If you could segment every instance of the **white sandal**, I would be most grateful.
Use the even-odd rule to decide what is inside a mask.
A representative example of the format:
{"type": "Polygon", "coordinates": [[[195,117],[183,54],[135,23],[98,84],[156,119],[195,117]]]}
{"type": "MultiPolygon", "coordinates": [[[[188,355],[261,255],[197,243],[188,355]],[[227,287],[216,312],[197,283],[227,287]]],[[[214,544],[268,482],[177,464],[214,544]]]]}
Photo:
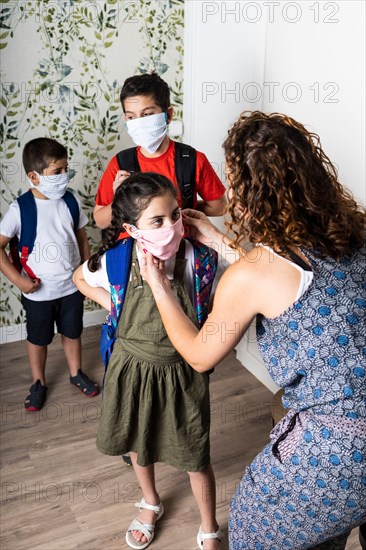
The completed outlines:
{"type": "MultiPolygon", "coordinates": [[[[142,550],[148,547],[152,541],[154,537],[155,531],[155,525],[151,524],[144,524],[137,519],[134,519],[128,528],[126,535],[126,541],[129,547],[138,550],[142,550]],[[130,533],[132,531],[139,531],[143,533],[147,539],[147,542],[141,542],[136,540],[130,533]]],[[[138,510],[146,509],[154,511],[157,515],[156,522],[160,519],[164,512],[164,508],[162,502],[158,505],[151,505],[145,502],[145,499],[140,499],[142,500],[134,505],[140,509],[138,510]]]]}
{"type": "Polygon", "coordinates": [[[204,540],[214,539],[218,539],[221,542],[222,531],[218,528],[216,532],[214,533],[205,533],[201,530],[200,526],[197,536],[197,540],[198,546],[200,550],[203,550],[203,544],[204,540]]]}

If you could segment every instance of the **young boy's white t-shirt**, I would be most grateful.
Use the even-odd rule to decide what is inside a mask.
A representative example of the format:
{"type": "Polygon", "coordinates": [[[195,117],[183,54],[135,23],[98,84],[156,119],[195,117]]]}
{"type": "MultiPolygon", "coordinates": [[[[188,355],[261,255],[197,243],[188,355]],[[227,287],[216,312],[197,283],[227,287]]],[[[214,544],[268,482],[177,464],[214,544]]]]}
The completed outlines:
{"type": "MultiPolygon", "coordinates": [[[[41,281],[39,288],[34,293],[24,294],[28,299],[36,301],[47,301],[69,295],[77,291],[72,279],[73,272],[80,264],[80,254],[70,211],[63,199],[49,200],[35,198],[37,210],[37,232],[33,250],[29,257],[27,264],[41,281]]],[[[21,225],[19,204],[15,202],[10,205],[9,209],[0,223],[0,234],[11,239],[15,234],[19,238],[21,225]]],[[[77,199],[80,213],[78,229],[82,228],[89,222],[77,199]]]]}

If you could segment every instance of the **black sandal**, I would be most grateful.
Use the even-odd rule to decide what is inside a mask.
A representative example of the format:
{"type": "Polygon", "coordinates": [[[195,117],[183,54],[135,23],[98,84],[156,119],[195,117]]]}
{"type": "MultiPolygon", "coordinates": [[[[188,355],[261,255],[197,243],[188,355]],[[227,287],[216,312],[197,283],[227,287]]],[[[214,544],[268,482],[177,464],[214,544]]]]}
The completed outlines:
{"type": "Polygon", "coordinates": [[[70,376],[70,383],[74,385],[79,388],[81,392],[85,394],[87,397],[91,397],[95,396],[99,394],[99,390],[98,386],[94,381],[90,380],[88,376],[80,369],[79,369],[76,376],[70,376]]]}
{"type": "Polygon", "coordinates": [[[124,454],[122,455],[121,456],[121,457],[125,464],[129,465],[127,466],[132,466],[132,462],[129,454],[124,454]]]}
{"type": "Polygon", "coordinates": [[[26,411],[37,411],[41,410],[44,404],[46,397],[48,387],[42,385],[39,378],[35,383],[31,385],[29,394],[26,398],[24,404],[26,411]]]}

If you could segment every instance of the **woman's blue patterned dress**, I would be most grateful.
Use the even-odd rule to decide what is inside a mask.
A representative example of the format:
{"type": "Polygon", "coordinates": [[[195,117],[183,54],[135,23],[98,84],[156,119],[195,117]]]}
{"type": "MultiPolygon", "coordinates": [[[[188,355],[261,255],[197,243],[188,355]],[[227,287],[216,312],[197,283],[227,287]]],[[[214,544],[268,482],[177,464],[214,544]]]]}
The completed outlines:
{"type": "Polygon", "coordinates": [[[271,431],[271,441],[247,468],[244,476],[231,502],[229,522],[230,549],[275,550],[316,548],[338,550],[344,549],[349,530],[366,521],[366,330],[365,323],[366,301],[366,250],[364,246],[351,257],[338,261],[329,258],[323,259],[312,252],[301,250],[311,263],[314,276],[311,285],[299,300],[278,317],[270,319],[261,316],[257,318],[257,334],[259,349],[269,371],[276,383],[285,389],[284,406],[290,410],[286,417],[271,431]]]}

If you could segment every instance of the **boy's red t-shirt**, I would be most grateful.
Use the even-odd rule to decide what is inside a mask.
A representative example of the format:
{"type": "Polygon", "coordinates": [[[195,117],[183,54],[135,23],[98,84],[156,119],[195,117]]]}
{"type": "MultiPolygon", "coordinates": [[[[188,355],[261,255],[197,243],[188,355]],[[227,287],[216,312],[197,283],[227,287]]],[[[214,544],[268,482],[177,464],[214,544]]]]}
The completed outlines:
{"type": "MultiPolygon", "coordinates": [[[[220,199],[224,194],[226,190],[205,155],[197,150],[196,159],[196,184],[194,200],[194,207],[196,207],[197,201],[197,194],[205,201],[210,201],[220,199]]],[[[138,146],[137,151],[138,162],[142,172],[153,172],[161,174],[170,179],[177,189],[178,195],[178,203],[181,207],[181,199],[179,186],[176,178],[174,156],[175,158],[175,142],[170,140],[169,146],[166,152],[159,156],[154,158],[147,158],[141,152],[138,146]]],[[[114,195],[113,192],[113,183],[119,168],[116,155],[114,156],[109,163],[101,179],[96,196],[96,205],[105,206],[112,203],[114,195]]]]}

